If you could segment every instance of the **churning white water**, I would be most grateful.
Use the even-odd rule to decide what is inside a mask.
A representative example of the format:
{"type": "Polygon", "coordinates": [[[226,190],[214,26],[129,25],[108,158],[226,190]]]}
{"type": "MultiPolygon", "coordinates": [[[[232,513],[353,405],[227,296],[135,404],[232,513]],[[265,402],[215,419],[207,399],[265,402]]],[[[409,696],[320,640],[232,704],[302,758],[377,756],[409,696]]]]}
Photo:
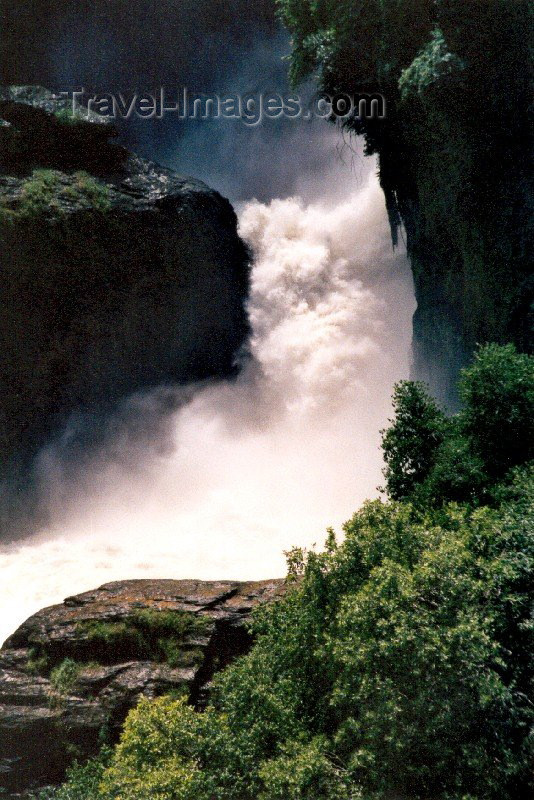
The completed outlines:
{"type": "Polygon", "coordinates": [[[252,201],[240,210],[240,232],[250,243],[255,254],[249,310],[252,327],[251,356],[237,380],[205,384],[172,416],[171,447],[139,456],[135,469],[115,458],[96,459],[74,491],[65,492],[51,480],[52,524],[33,539],[0,553],[2,585],[0,641],[36,609],[107,581],[137,577],[257,579],[284,575],[284,550],[294,545],[322,544],[327,525],[339,526],[381,482],[379,431],[388,418],[392,383],[408,375],[413,292],[405,255],[391,250],[383,197],[373,173],[350,196],[326,204],[307,205],[298,199],[273,200],[268,206],[252,201]]]}

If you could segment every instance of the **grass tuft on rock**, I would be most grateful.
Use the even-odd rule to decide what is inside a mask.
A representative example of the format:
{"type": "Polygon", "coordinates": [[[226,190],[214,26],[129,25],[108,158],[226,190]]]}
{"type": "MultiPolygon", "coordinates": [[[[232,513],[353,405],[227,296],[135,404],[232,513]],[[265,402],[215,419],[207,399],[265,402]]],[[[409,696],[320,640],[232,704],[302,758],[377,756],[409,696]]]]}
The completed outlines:
{"type": "Polygon", "coordinates": [[[109,187],[84,171],[75,171],[71,177],[53,169],[34,169],[31,176],[23,180],[18,197],[9,200],[6,196],[0,197],[0,222],[12,223],[22,220],[28,220],[43,215],[58,216],[67,204],[78,204],[88,210],[103,212],[109,209],[111,204],[109,187]]]}
{"type": "Polygon", "coordinates": [[[208,624],[206,620],[190,612],[168,611],[159,611],[152,609],[143,609],[123,620],[111,621],[86,621],[78,623],[77,632],[83,637],[84,649],[102,663],[116,662],[120,658],[144,658],[166,663],[173,667],[190,665],[200,653],[197,649],[183,648],[187,640],[206,632],[208,624]]]}

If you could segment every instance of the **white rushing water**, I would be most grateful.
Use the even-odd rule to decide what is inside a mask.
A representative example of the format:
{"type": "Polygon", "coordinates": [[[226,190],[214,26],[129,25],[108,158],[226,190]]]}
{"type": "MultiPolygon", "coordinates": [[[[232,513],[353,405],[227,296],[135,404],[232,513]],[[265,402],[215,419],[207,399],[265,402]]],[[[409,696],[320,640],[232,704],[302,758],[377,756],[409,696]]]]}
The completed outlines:
{"type": "Polygon", "coordinates": [[[284,575],[284,548],[322,544],[327,526],[339,527],[376,488],[382,478],[378,431],[388,420],[392,383],[408,375],[413,293],[406,256],[391,249],[383,196],[371,171],[348,196],[311,205],[297,199],[274,200],[268,205],[250,201],[240,209],[240,232],[250,243],[255,254],[249,310],[252,327],[251,358],[236,381],[207,383],[171,418],[172,443],[162,452],[139,453],[135,468],[113,458],[97,460],[72,492],[51,480],[52,524],[32,539],[0,552],[2,595],[0,603],[0,642],[35,610],[111,580],[142,577],[221,579],[258,579],[284,575]]]}

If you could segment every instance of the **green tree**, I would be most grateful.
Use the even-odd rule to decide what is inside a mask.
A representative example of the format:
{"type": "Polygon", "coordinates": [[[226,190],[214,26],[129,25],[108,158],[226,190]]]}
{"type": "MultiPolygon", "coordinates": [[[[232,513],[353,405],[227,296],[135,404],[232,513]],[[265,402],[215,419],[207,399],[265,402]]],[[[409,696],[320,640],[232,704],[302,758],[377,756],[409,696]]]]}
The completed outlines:
{"type": "Polygon", "coordinates": [[[470,366],[462,370],[459,389],[463,406],[457,414],[447,419],[420,383],[402,382],[395,387],[393,402],[395,416],[390,427],[381,433],[385,463],[386,490],[392,499],[409,499],[420,504],[437,504],[451,500],[476,504],[490,501],[496,484],[505,480],[510,470],[531,460],[534,453],[534,357],[517,352],[514,346],[489,344],[478,349],[470,366]]]}
{"type": "Polygon", "coordinates": [[[473,363],[463,371],[460,383],[460,395],[463,402],[463,410],[460,416],[462,433],[470,442],[473,452],[480,456],[486,470],[494,482],[504,476],[508,470],[533,458],[534,454],[534,358],[526,354],[518,353],[512,344],[501,346],[489,344],[475,353],[473,363]]]}
{"type": "Polygon", "coordinates": [[[403,381],[395,386],[393,397],[393,405],[395,417],[390,428],[382,432],[382,448],[386,466],[384,471],[387,492],[392,499],[399,500],[412,496],[416,487],[426,479],[435,465],[439,448],[445,438],[447,427],[445,416],[420,382],[403,381]]]}

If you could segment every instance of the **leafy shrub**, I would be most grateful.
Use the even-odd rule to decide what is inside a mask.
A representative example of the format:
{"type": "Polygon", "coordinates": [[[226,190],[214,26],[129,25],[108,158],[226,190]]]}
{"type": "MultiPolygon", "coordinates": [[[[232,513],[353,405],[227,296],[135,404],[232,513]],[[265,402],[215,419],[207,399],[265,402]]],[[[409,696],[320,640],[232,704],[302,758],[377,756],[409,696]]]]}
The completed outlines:
{"type": "Polygon", "coordinates": [[[131,712],[125,724],[123,735],[103,776],[99,796],[107,798],[119,797],[123,800],[205,800],[219,800],[232,796],[240,796],[235,774],[235,761],[239,759],[239,754],[232,750],[231,734],[223,718],[211,710],[199,715],[181,699],[163,697],[152,701],[143,698],[136,709],[131,712]],[[209,770],[203,769],[209,763],[209,770]]]}
{"type": "Polygon", "coordinates": [[[534,457],[534,358],[526,354],[518,353],[512,344],[501,346],[490,344],[480,349],[475,355],[472,365],[464,370],[460,383],[460,395],[463,402],[463,409],[460,415],[461,431],[471,444],[473,452],[481,458],[485,469],[493,482],[503,478],[511,468],[524,463],[534,457]]]}
{"type": "Polygon", "coordinates": [[[100,786],[104,770],[108,763],[111,754],[109,748],[104,747],[97,758],[92,759],[84,764],[75,762],[67,771],[67,780],[63,786],[54,789],[41,791],[35,800],[94,800],[102,796],[100,792],[100,786]]]}
{"type": "Polygon", "coordinates": [[[80,671],[80,665],[72,659],[66,658],[56,667],[50,672],[50,682],[51,686],[50,703],[51,707],[59,707],[63,705],[67,696],[70,694],[75,684],[80,671]]]}
{"type": "Polygon", "coordinates": [[[31,177],[25,180],[22,186],[15,214],[19,217],[30,217],[47,212],[50,208],[54,208],[56,198],[61,186],[60,173],[50,169],[35,169],[31,177]]]}
{"type": "Polygon", "coordinates": [[[332,762],[326,755],[329,745],[326,739],[318,737],[307,743],[289,742],[283,749],[282,754],[266,763],[260,768],[259,775],[264,787],[259,796],[259,800],[316,800],[320,798],[327,800],[357,800],[361,795],[350,782],[346,770],[341,766],[332,762]]]}
{"type": "Polygon", "coordinates": [[[441,30],[437,27],[432,33],[430,41],[425,45],[410,65],[401,74],[399,80],[399,87],[402,99],[407,100],[414,94],[422,95],[429,87],[441,80],[448,74],[456,70],[461,70],[463,65],[460,59],[450,52],[441,30]]]}
{"type": "Polygon", "coordinates": [[[26,670],[29,674],[36,675],[44,675],[48,674],[50,667],[49,657],[43,648],[35,645],[30,648],[29,653],[28,660],[26,664],[26,670]]]}
{"type": "Polygon", "coordinates": [[[459,413],[448,421],[421,384],[404,381],[396,387],[393,400],[395,417],[390,428],[383,432],[382,442],[386,467],[384,472],[388,494],[394,499],[409,499],[423,504],[455,500],[477,504],[490,501],[496,483],[507,480],[506,476],[513,468],[532,460],[534,453],[534,358],[526,354],[517,353],[513,345],[500,346],[491,344],[479,349],[475,354],[472,365],[462,371],[459,390],[464,405],[459,413]]]}

